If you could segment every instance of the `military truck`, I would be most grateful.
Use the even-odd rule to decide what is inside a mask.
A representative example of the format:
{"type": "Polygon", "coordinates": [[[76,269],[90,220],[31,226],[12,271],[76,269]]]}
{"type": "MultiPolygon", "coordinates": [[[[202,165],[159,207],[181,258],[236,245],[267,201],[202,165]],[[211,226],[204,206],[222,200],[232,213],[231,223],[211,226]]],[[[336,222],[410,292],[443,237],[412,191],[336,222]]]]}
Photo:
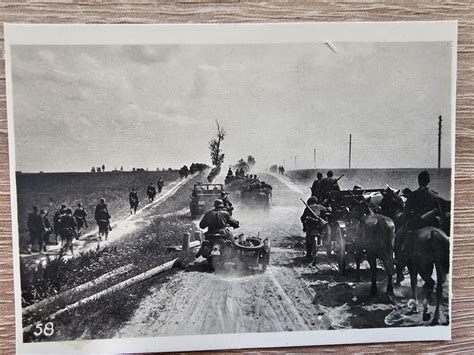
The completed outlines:
{"type": "Polygon", "coordinates": [[[194,187],[190,197],[190,209],[191,217],[195,219],[203,215],[207,211],[211,210],[213,208],[213,204],[216,199],[220,198],[221,193],[225,191],[223,184],[212,184],[196,183],[194,187]]]}

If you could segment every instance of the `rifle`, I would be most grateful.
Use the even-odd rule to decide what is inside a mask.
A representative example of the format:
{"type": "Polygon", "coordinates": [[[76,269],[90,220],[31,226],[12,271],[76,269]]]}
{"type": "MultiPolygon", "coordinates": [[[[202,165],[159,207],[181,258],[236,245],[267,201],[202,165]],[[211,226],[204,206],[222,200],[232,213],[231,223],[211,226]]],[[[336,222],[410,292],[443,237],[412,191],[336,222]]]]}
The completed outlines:
{"type": "Polygon", "coordinates": [[[315,218],[320,221],[323,225],[324,227],[328,222],[326,221],[315,213],[309,206],[301,197],[300,199],[306,207],[310,211],[314,218],[315,218]]]}
{"type": "Polygon", "coordinates": [[[336,179],[332,181],[330,185],[328,185],[325,189],[320,192],[319,191],[319,196],[317,197],[320,197],[324,195],[328,190],[344,176],[344,174],[343,174],[336,179]]]}

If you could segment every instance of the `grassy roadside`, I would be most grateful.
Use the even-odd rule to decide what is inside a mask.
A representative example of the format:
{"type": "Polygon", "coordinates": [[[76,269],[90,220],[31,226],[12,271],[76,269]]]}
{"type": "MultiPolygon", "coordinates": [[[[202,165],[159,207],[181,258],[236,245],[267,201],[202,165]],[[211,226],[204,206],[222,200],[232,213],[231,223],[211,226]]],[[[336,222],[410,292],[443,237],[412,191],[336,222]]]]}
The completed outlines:
{"type": "MultiPolygon", "coordinates": [[[[85,283],[125,265],[133,264],[133,269],[124,274],[118,275],[98,286],[71,296],[67,300],[62,298],[50,306],[23,319],[23,327],[48,322],[45,316],[53,313],[71,303],[89,296],[177,257],[180,253],[167,251],[168,246],[181,244],[183,232],[195,232],[196,226],[187,215],[177,215],[169,214],[188,207],[191,190],[194,183],[201,180],[204,172],[184,184],[173,197],[166,200],[156,210],[157,215],[152,217],[150,223],[110,244],[104,248],[88,252],[68,260],[52,260],[43,266],[32,268],[21,265],[22,295],[22,307],[27,306],[85,283]]],[[[69,314],[64,314],[53,321],[57,332],[51,337],[37,337],[33,335],[34,329],[24,335],[24,341],[47,341],[70,340],[81,336],[88,328],[94,338],[108,337],[115,332],[134,311],[152,283],[163,282],[163,275],[133,286],[99,301],[93,302],[69,314]]]]}
{"type": "MultiPolygon", "coordinates": [[[[97,288],[93,288],[70,298],[77,301],[97,292],[162,264],[179,256],[179,252],[171,252],[167,250],[167,246],[180,244],[183,232],[191,232],[195,230],[195,226],[190,219],[183,217],[169,216],[157,218],[138,235],[131,235],[124,237],[120,242],[98,251],[93,251],[65,262],[53,263],[45,269],[39,269],[28,276],[22,275],[29,282],[37,282],[32,284],[37,288],[23,289],[24,306],[28,304],[27,299],[39,294],[38,289],[43,290],[42,296],[50,296],[61,290],[68,289],[95,278],[100,275],[128,264],[132,263],[135,267],[130,271],[114,278],[97,288]]],[[[161,282],[161,276],[123,290],[106,298],[91,303],[68,314],[64,314],[54,320],[56,332],[53,336],[36,338],[33,334],[34,329],[28,333],[24,334],[24,341],[47,341],[70,340],[82,336],[85,330],[89,329],[94,338],[107,336],[119,328],[131,315],[145,294],[151,283],[161,282]]],[[[39,322],[45,323],[49,320],[44,316],[66,306],[69,301],[62,299],[50,307],[30,316],[23,320],[23,326],[33,325],[39,322]]]]}

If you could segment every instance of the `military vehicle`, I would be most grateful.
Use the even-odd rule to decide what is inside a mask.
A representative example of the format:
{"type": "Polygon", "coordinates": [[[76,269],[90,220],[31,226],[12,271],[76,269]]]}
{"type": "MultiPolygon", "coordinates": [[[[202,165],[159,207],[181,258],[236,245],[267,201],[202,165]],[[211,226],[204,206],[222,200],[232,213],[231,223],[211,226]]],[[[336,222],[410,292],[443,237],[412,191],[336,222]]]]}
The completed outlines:
{"type": "Polygon", "coordinates": [[[220,198],[221,193],[225,191],[223,184],[208,184],[198,183],[194,185],[192,193],[190,197],[190,209],[191,217],[195,219],[201,216],[206,212],[213,208],[213,204],[216,199],[220,198]]]}

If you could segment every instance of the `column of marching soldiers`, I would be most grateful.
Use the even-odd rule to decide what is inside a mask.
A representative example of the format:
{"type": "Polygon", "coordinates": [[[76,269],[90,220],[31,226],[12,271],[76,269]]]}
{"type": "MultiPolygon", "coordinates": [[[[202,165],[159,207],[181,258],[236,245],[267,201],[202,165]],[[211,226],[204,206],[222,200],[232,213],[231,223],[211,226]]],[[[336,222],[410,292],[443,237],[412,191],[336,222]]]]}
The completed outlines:
{"type": "MultiPolygon", "coordinates": [[[[47,245],[58,245],[58,235],[61,239],[60,255],[62,255],[70,250],[73,255],[73,239],[79,240],[83,229],[88,228],[87,218],[88,214],[80,201],[77,206],[73,213],[73,209],[64,203],[58,208],[51,201],[51,205],[55,211],[53,218],[53,224],[52,226],[48,216],[49,213],[47,209],[39,209],[38,206],[34,205],[31,212],[28,212],[27,225],[30,238],[27,249],[24,251],[30,255],[32,251],[47,252],[47,245]],[[55,233],[55,242],[50,243],[50,236],[55,233]],[[34,248],[37,244],[38,249],[34,248]]],[[[101,198],[95,209],[94,218],[99,228],[99,237],[101,241],[103,236],[108,237],[108,232],[113,230],[110,223],[111,216],[104,198],[101,198]]],[[[155,187],[152,181],[146,191],[149,203],[153,202],[157,194],[161,193],[163,187],[165,183],[163,179],[159,178],[155,187]]],[[[135,215],[139,204],[139,198],[136,190],[133,186],[129,194],[130,213],[135,215]]]]}

